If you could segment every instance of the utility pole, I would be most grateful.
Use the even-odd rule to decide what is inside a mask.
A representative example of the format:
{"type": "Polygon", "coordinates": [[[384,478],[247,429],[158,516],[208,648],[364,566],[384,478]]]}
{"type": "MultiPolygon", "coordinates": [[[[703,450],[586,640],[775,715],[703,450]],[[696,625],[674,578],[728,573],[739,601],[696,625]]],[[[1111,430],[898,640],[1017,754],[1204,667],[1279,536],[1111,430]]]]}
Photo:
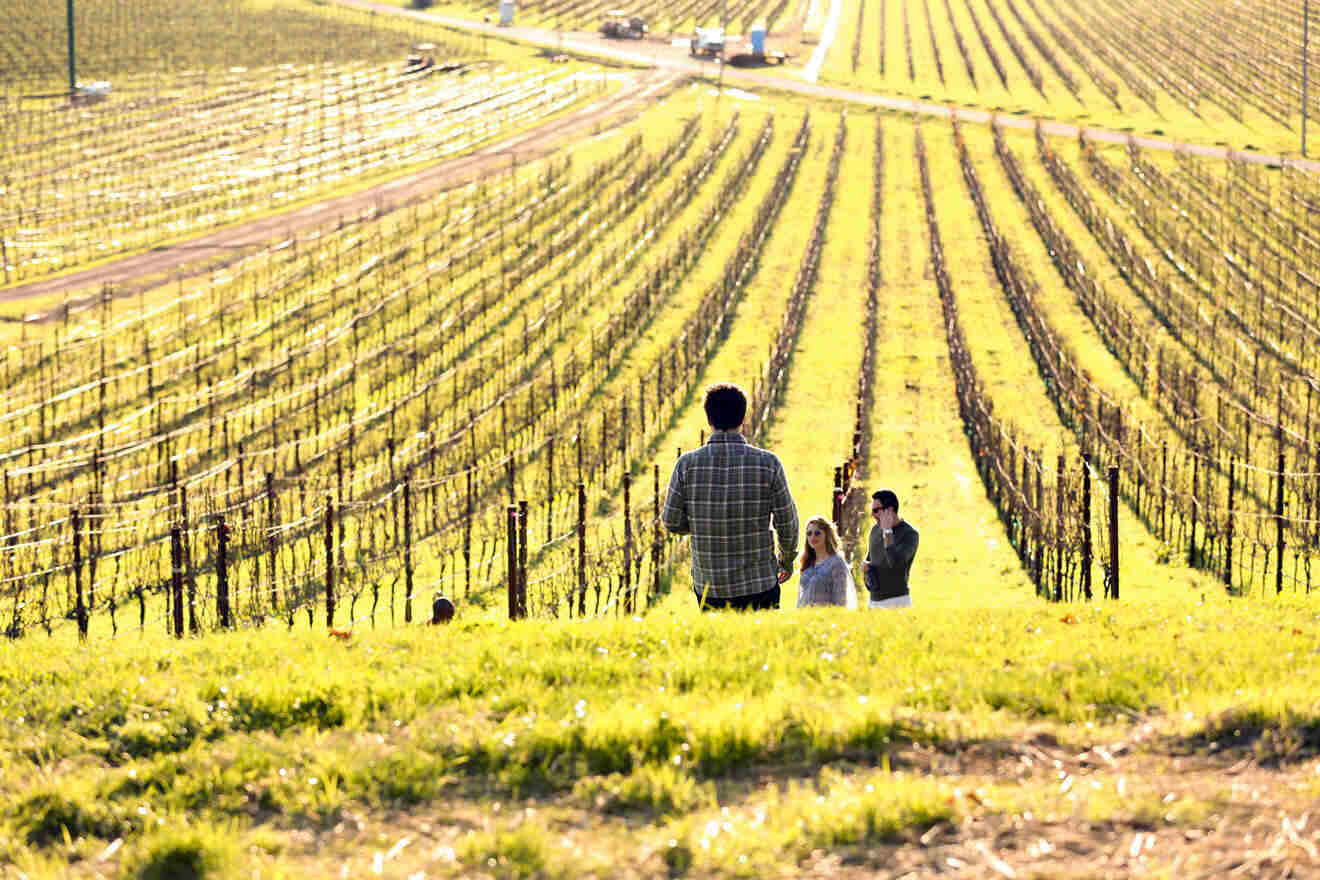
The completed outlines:
{"type": "Polygon", "coordinates": [[[727,0],[721,0],[721,32],[722,34],[720,46],[720,68],[717,99],[717,103],[722,94],[723,88],[723,77],[727,52],[728,33],[727,22],[727,0]]]}
{"type": "Polygon", "coordinates": [[[66,0],[67,43],[68,55],[69,93],[71,97],[76,94],[75,45],[74,0],[66,0]]]}
{"type": "Polygon", "coordinates": [[[1302,110],[1301,151],[1304,159],[1307,155],[1308,97],[1309,1],[1304,0],[1303,11],[1302,69],[1302,110]]]}

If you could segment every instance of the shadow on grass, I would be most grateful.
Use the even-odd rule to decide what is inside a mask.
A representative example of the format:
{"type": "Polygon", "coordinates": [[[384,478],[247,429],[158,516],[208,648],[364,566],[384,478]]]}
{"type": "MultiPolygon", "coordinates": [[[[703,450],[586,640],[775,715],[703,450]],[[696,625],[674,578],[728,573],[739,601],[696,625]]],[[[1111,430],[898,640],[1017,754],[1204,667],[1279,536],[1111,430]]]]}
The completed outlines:
{"type": "Polygon", "coordinates": [[[1310,759],[1320,753],[1320,717],[1290,709],[1272,710],[1255,707],[1246,707],[1229,710],[1209,719],[1199,731],[1168,739],[1165,744],[1174,754],[1222,754],[1233,757],[1251,756],[1266,766],[1275,766],[1310,759]]]}

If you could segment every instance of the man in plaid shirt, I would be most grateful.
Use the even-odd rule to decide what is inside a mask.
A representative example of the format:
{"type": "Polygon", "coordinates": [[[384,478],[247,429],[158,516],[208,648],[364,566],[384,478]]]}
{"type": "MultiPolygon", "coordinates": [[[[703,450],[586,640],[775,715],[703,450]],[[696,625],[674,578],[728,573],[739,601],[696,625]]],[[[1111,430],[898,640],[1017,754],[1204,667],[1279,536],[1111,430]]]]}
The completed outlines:
{"type": "Polygon", "coordinates": [[[713,431],[705,446],[680,456],[670,479],[662,519],[670,534],[691,534],[691,568],[695,592],[704,609],[722,608],[764,610],[779,607],[780,585],[790,573],[798,542],[798,515],[781,462],[773,453],[750,445],[739,432],[747,411],[747,396],[734,384],[717,384],[707,389],[704,406],[713,431]],[[775,534],[778,540],[779,556],[774,555],[775,534]]]}

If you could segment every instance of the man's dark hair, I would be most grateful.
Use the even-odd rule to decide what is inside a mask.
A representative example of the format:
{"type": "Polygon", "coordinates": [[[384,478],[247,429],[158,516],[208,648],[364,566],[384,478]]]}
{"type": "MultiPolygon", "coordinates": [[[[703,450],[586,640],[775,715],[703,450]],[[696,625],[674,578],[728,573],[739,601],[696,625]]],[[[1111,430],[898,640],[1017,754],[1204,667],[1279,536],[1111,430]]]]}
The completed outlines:
{"type": "Polygon", "coordinates": [[[741,388],[731,383],[719,383],[708,387],[705,394],[704,407],[709,422],[714,429],[726,431],[735,429],[741,426],[745,418],[748,404],[747,397],[741,388]]]}
{"type": "Polygon", "coordinates": [[[881,509],[892,508],[897,512],[899,507],[899,502],[897,496],[892,490],[882,489],[873,493],[872,499],[880,503],[881,509]]]}

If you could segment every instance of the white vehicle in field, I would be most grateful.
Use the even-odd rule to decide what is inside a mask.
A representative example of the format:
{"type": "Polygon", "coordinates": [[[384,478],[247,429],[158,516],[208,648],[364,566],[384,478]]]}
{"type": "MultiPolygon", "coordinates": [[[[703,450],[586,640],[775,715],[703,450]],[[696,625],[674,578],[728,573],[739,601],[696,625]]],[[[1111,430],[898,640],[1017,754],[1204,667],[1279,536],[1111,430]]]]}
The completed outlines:
{"type": "Polygon", "coordinates": [[[697,28],[690,42],[690,55],[694,57],[717,57],[723,53],[725,42],[725,37],[723,29],[719,27],[711,28],[697,28]]]}

